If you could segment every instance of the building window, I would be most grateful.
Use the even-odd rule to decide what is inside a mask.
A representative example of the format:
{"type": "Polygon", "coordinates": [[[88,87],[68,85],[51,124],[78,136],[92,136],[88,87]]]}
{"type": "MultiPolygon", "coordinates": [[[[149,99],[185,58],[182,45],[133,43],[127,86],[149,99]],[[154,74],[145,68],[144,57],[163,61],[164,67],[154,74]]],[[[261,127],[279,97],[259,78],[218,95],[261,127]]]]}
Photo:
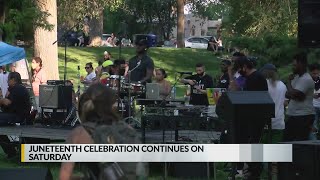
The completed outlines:
{"type": "Polygon", "coordinates": [[[206,35],[205,32],[206,34],[205,30],[202,29],[201,32],[201,36],[205,36],[206,35]]]}
{"type": "Polygon", "coordinates": [[[195,36],[195,28],[191,28],[193,29],[191,30],[192,32],[191,31],[192,36],[195,36]]]}

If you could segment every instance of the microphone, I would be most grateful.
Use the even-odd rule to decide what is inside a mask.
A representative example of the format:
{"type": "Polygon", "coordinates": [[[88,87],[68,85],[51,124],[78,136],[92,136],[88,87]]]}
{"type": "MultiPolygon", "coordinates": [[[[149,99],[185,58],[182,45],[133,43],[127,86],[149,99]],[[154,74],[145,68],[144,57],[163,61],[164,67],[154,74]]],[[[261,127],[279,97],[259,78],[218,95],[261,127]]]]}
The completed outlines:
{"type": "Polygon", "coordinates": [[[131,72],[138,68],[141,64],[141,60],[139,61],[138,61],[136,66],[131,70],[129,71],[131,72]]]}
{"type": "Polygon", "coordinates": [[[192,75],[192,72],[176,72],[180,74],[182,74],[180,75],[187,74],[192,75]]]}

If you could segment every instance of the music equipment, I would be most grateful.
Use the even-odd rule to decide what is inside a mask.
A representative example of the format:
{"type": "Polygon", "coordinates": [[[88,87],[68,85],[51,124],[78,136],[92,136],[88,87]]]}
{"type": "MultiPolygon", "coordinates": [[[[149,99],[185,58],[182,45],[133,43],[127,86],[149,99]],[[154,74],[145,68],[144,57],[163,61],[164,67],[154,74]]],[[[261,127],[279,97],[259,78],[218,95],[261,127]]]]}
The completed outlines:
{"type": "Polygon", "coordinates": [[[43,108],[47,108],[64,109],[68,108],[72,106],[72,86],[51,85],[40,85],[39,90],[40,94],[39,95],[39,106],[43,108]]]}
{"type": "Polygon", "coordinates": [[[53,180],[53,178],[50,170],[46,168],[6,168],[2,168],[4,169],[0,169],[0,175],[1,179],[6,180],[22,180],[20,179],[27,180],[53,180]]]}
{"type": "Polygon", "coordinates": [[[180,75],[187,74],[192,75],[192,72],[176,72],[180,74],[182,74],[180,75]]]}
{"type": "Polygon", "coordinates": [[[158,83],[147,83],[146,86],[146,98],[149,99],[160,99],[160,87],[158,83]]]}
{"type": "Polygon", "coordinates": [[[320,47],[320,34],[317,32],[320,32],[320,1],[316,0],[299,0],[298,7],[298,43],[300,48],[315,48],[320,47]]]}
{"type": "Polygon", "coordinates": [[[213,178],[214,170],[213,163],[193,163],[189,162],[187,163],[169,163],[169,174],[171,177],[187,179],[210,179],[212,176],[213,178]]]}
{"type": "Polygon", "coordinates": [[[229,92],[223,93],[218,102],[217,106],[216,111],[219,117],[223,119],[226,123],[227,135],[227,139],[228,143],[237,144],[258,143],[262,135],[263,129],[267,123],[269,128],[271,125],[271,120],[275,115],[275,106],[273,101],[268,92],[260,91],[240,91],[236,92],[229,92]]]}
{"type": "Polygon", "coordinates": [[[184,100],[178,99],[170,99],[166,100],[156,99],[136,99],[137,106],[138,105],[155,105],[163,103],[166,104],[173,104],[171,103],[183,104],[184,102],[184,100]]]}
{"type": "Polygon", "coordinates": [[[320,142],[319,140],[317,141],[310,141],[290,142],[286,142],[286,144],[293,144],[293,162],[291,163],[278,163],[278,179],[302,180],[311,180],[320,179],[320,142]]]}
{"type": "Polygon", "coordinates": [[[65,84],[63,80],[47,80],[47,84],[50,85],[64,85],[65,84]]]}

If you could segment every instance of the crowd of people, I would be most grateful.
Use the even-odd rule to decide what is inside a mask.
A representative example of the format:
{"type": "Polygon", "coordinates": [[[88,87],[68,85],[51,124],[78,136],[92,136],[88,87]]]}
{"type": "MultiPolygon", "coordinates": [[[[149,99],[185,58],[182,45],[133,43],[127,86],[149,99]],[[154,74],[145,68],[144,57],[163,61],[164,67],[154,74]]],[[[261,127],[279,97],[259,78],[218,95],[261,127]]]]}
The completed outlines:
{"type": "MultiPolygon", "coordinates": [[[[281,141],[295,141],[316,139],[320,109],[320,65],[316,63],[308,66],[307,53],[297,53],[292,60],[293,65],[292,73],[288,78],[287,84],[281,81],[276,67],[272,64],[265,64],[261,69],[257,69],[257,62],[247,57],[242,52],[235,52],[230,59],[225,59],[220,62],[221,74],[216,81],[206,73],[206,68],[204,64],[199,63],[195,65],[195,74],[179,79],[179,82],[190,86],[190,104],[209,106],[207,88],[223,88],[229,91],[264,91],[269,93],[275,104],[275,116],[272,120],[272,143],[277,143],[281,141]]],[[[112,60],[112,55],[105,50],[103,60],[99,61],[98,67],[94,68],[92,62],[86,63],[85,68],[87,75],[80,78],[82,83],[87,87],[86,91],[80,96],[78,110],[82,125],[73,130],[68,141],[70,143],[97,143],[92,137],[92,131],[104,124],[107,129],[117,126],[134,134],[133,130],[127,125],[121,124],[113,106],[116,96],[114,91],[107,87],[111,76],[123,77],[133,82],[142,84],[151,83],[153,78],[160,88],[160,97],[164,99],[170,96],[172,85],[166,80],[167,74],[164,68],[155,69],[154,62],[148,54],[148,43],[144,39],[137,43],[135,56],[128,61],[122,59],[112,60]]],[[[21,76],[11,67],[12,72],[7,73],[4,68],[0,68],[1,78],[1,88],[3,97],[0,101],[0,105],[3,111],[0,115],[0,124],[4,125],[26,121],[30,116],[31,105],[29,91],[22,85],[21,76]],[[7,78],[7,86],[4,85],[4,78],[7,78]]],[[[34,94],[39,104],[39,85],[45,84],[47,80],[42,67],[42,60],[38,57],[34,57],[31,64],[32,70],[32,85],[34,94]]],[[[258,179],[262,170],[262,163],[247,163],[245,178],[250,179],[258,179]]],[[[10,142],[7,136],[0,136],[0,144],[9,157],[15,155],[16,151],[8,143],[10,142]]],[[[70,179],[75,163],[64,163],[61,168],[60,179],[70,179]]],[[[263,138],[263,128],[259,134],[250,139],[244,139],[242,143],[261,143],[263,138]]],[[[116,138],[112,143],[131,143],[129,142],[119,142],[116,138]]],[[[243,164],[238,164],[238,171],[243,169],[243,164]]],[[[218,117],[220,105],[218,100],[217,109],[218,117]]]]}

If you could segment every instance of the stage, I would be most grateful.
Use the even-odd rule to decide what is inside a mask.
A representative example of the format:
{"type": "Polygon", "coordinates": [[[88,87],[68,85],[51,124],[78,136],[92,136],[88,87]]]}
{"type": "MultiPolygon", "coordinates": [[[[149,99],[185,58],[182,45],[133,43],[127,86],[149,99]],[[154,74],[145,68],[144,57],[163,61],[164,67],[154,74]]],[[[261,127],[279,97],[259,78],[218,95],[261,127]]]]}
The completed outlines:
{"type": "MultiPolygon", "coordinates": [[[[12,126],[0,127],[0,135],[4,135],[18,137],[38,138],[49,139],[53,142],[62,141],[62,142],[66,140],[68,136],[71,131],[71,127],[55,126],[46,126],[38,124],[36,125],[16,126],[12,126]]],[[[212,131],[207,131],[185,130],[179,130],[179,141],[175,142],[175,131],[165,131],[164,136],[164,143],[176,143],[182,142],[197,143],[213,143],[213,141],[218,140],[220,136],[220,132],[212,131]]],[[[163,143],[163,130],[146,130],[145,137],[146,143],[163,143]]],[[[140,135],[141,135],[141,131],[137,130],[140,135]]]]}

